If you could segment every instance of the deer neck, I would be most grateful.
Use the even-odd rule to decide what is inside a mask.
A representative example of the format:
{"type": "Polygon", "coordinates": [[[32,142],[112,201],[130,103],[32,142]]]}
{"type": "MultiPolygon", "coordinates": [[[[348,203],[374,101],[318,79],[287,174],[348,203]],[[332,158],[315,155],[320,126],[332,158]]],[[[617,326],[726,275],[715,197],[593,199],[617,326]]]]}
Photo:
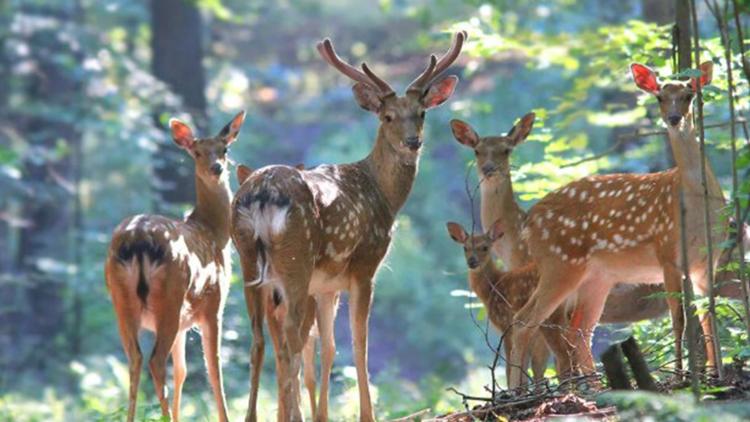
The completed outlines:
{"type": "Polygon", "coordinates": [[[405,202],[413,185],[417,170],[418,159],[413,163],[407,163],[400,156],[398,152],[389,142],[382,128],[379,128],[376,141],[372,151],[363,162],[364,166],[374,179],[375,183],[385,198],[392,216],[398,212],[405,202]]]}
{"type": "Polygon", "coordinates": [[[488,259],[479,267],[470,271],[469,278],[469,284],[471,289],[480,299],[483,303],[489,303],[489,298],[494,294],[494,290],[502,287],[495,282],[500,278],[500,273],[491,259],[488,259]]]}
{"type": "Polygon", "coordinates": [[[481,220],[483,229],[487,231],[498,218],[502,220],[505,230],[505,235],[497,241],[494,249],[504,263],[507,268],[516,268],[528,262],[530,257],[521,236],[522,226],[525,217],[525,213],[515,200],[510,174],[506,174],[501,176],[482,179],[482,175],[480,174],[482,181],[480,185],[481,195],[481,220]]]}
{"type": "MultiPolygon", "coordinates": [[[[680,173],[681,185],[685,192],[702,194],[701,158],[700,145],[693,123],[691,111],[683,119],[683,123],[677,128],[669,126],[668,131],[669,140],[675,161],[680,173]]],[[[706,175],[709,193],[712,196],[724,197],[720,186],[710,164],[706,164],[706,175]]]]}
{"type": "Polygon", "coordinates": [[[215,184],[211,184],[204,182],[201,178],[196,175],[196,205],[193,211],[188,218],[188,221],[206,228],[211,234],[217,245],[224,246],[229,240],[229,230],[230,212],[231,192],[228,179],[225,174],[219,183],[215,184]]]}

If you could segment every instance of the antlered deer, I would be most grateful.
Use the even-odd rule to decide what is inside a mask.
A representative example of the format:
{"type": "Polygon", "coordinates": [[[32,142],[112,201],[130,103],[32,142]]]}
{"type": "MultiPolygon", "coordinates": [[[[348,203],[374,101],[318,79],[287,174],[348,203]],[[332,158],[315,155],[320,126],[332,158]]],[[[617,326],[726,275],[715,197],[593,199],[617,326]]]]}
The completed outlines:
{"type": "MultiPolygon", "coordinates": [[[[459,55],[466,34],[458,32],[450,49],[439,60],[433,55],[426,70],[409,85],[405,95],[399,96],[364,63],[361,70],[342,61],[336,54],[329,39],[318,44],[318,51],[329,64],[357,83],[353,87],[355,99],[361,107],[376,114],[380,120],[374,147],[367,157],[355,163],[339,165],[325,165],[302,171],[286,166],[271,166],[255,171],[236,194],[233,204],[233,239],[240,252],[248,297],[254,305],[249,305],[252,320],[262,319],[262,294],[257,294],[257,287],[276,290],[286,307],[283,323],[283,334],[288,347],[289,372],[283,381],[287,394],[282,405],[291,420],[300,420],[298,375],[305,333],[303,322],[309,311],[309,298],[345,290],[349,292],[349,308],[360,401],[360,420],[375,420],[370,397],[367,364],[367,329],[373,290],[373,277],[388,249],[395,215],[406,201],[416,175],[422,136],[425,111],[443,103],[452,95],[458,79],[454,76],[437,79],[459,55]]],[[[328,399],[321,394],[316,420],[327,419],[323,404],[328,399]]],[[[332,329],[333,318],[318,325],[321,332],[332,329]]],[[[255,343],[262,335],[262,326],[253,322],[255,343]]],[[[256,419],[252,393],[248,420],[256,419]]]]}
{"type": "MultiPolygon", "coordinates": [[[[535,113],[528,113],[503,136],[488,136],[480,137],[468,123],[455,119],[451,121],[451,127],[454,135],[458,142],[474,150],[480,183],[481,205],[481,221],[484,229],[488,230],[493,222],[499,220],[503,223],[505,235],[493,245],[493,251],[503,262],[506,268],[510,270],[524,266],[531,262],[531,257],[521,234],[527,214],[515,200],[511,177],[510,156],[514,149],[526,139],[534,125],[535,113]]],[[[600,321],[604,323],[622,323],[654,318],[663,315],[667,310],[666,300],[648,297],[663,290],[663,286],[646,284],[631,285],[618,283],[609,294],[600,321]]]]}
{"type": "MultiPolygon", "coordinates": [[[[471,289],[484,304],[489,318],[494,328],[503,334],[503,345],[506,358],[510,356],[512,349],[513,315],[527,302],[538,283],[538,274],[533,263],[508,271],[502,271],[497,268],[492,256],[492,248],[503,236],[503,225],[499,219],[483,234],[469,236],[460,224],[452,222],[447,223],[448,233],[454,241],[462,245],[469,272],[468,282],[471,289]]],[[[538,337],[531,342],[531,363],[534,381],[538,382],[543,379],[549,356],[548,345],[556,351],[556,356],[568,357],[568,350],[561,327],[565,322],[564,310],[557,310],[553,314],[543,330],[544,338],[538,337]]],[[[558,372],[561,374],[569,370],[569,361],[558,361],[558,372]]],[[[510,375],[510,365],[506,365],[506,380],[510,375]]]]}
{"type": "MultiPolygon", "coordinates": [[[[524,362],[527,346],[539,324],[564,301],[575,294],[577,298],[576,318],[571,331],[576,350],[576,359],[587,374],[595,371],[590,349],[590,337],[600,315],[608,292],[616,282],[664,282],[667,293],[681,292],[680,223],[680,191],[684,192],[686,213],[685,218],[690,276],[699,293],[707,290],[706,273],[704,202],[700,173],[700,154],[692,123],[691,107],[696,84],[709,84],[712,73],[712,63],[701,64],[702,76],[687,82],[681,81],[658,82],[655,74],[645,66],[634,64],[631,68],[636,84],[659,99],[662,119],[667,123],[669,138],[677,167],[660,173],[640,174],[620,174],[586,177],[551,193],[531,208],[524,231],[532,257],[540,271],[540,284],[530,301],[516,316],[518,327],[514,335],[514,348],[511,359],[511,387],[519,386],[521,381],[520,365],[524,362]]],[[[671,311],[677,360],[677,369],[681,369],[682,350],[681,345],[684,322],[683,308],[680,299],[672,295],[667,300],[671,311]]],[[[717,241],[727,233],[717,215],[724,203],[718,183],[707,164],[712,222],[717,231],[717,241]]],[[[703,327],[708,339],[713,338],[710,321],[704,319],[703,327]]],[[[707,344],[709,365],[716,365],[712,345],[707,344]]]]}
{"type": "Polygon", "coordinates": [[[246,114],[242,111],[213,138],[196,139],[187,125],[175,119],[169,121],[174,142],[191,156],[195,163],[197,201],[195,208],[183,222],[157,215],[138,215],[125,219],[114,231],[105,267],[106,282],[112,297],[124,350],[128,359],[130,380],[128,421],[134,421],[142,360],[138,337],[141,327],[155,332],[156,338],[149,366],[163,415],[170,416],[167,398],[166,377],[167,358],[171,351],[174,368],[174,393],[172,417],[178,421],[182,387],[186,376],[185,339],[187,330],[196,325],[200,327],[205,360],[220,420],[226,422],[227,416],[219,354],[220,349],[222,313],[228,291],[231,268],[229,233],[231,191],[229,187],[226,150],[236,140],[246,114]]]}

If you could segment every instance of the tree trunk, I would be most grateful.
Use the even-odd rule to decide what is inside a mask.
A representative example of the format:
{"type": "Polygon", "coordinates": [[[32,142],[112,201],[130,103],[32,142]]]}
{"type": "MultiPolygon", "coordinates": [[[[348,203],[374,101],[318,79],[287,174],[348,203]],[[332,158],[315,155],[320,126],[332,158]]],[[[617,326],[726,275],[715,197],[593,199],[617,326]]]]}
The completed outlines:
{"type": "Polygon", "coordinates": [[[54,23],[21,35],[30,46],[30,55],[36,67],[34,72],[20,80],[28,112],[19,112],[11,121],[17,131],[24,136],[30,147],[22,162],[22,182],[27,189],[23,198],[22,215],[31,224],[20,229],[14,264],[16,276],[3,287],[4,294],[0,303],[5,311],[0,316],[0,325],[7,328],[0,340],[0,362],[4,376],[9,376],[22,370],[29,370],[50,375],[50,369],[65,358],[56,339],[65,333],[65,296],[68,271],[73,202],[71,182],[73,173],[70,151],[77,148],[81,135],[75,123],[78,119],[70,105],[81,101],[82,83],[69,63],[81,63],[81,51],[62,37],[60,33],[71,33],[73,11],[63,7],[44,7],[24,6],[24,13],[49,20],[54,23]]]}
{"type": "MultiPolygon", "coordinates": [[[[151,0],[152,53],[152,66],[154,76],[167,84],[171,91],[182,98],[182,111],[191,115],[200,132],[207,127],[206,121],[205,74],[202,63],[203,58],[202,37],[202,19],[195,2],[182,0],[151,0]]],[[[172,204],[190,203],[194,201],[194,179],[192,167],[184,164],[185,153],[174,147],[171,141],[159,143],[154,166],[156,179],[155,189],[162,201],[172,204]]],[[[155,110],[157,125],[165,123],[157,117],[165,113],[175,113],[174,109],[169,109],[165,107],[161,110],[155,110]]]]}

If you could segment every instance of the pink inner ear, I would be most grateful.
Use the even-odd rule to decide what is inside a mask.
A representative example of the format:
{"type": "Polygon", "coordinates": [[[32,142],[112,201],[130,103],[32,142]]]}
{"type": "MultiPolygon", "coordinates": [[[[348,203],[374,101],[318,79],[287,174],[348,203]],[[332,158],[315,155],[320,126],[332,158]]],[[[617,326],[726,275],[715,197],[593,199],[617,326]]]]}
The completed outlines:
{"type": "Polygon", "coordinates": [[[659,93],[659,86],[657,81],[656,76],[652,70],[645,66],[637,64],[631,66],[633,78],[637,86],[641,89],[648,92],[655,93],[659,93]]]}
{"type": "Polygon", "coordinates": [[[424,101],[424,107],[429,108],[435,107],[446,101],[452,94],[455,88],[457,81],[457,77],[447,77],[430,87],[424,101]]]}
{"type": "Polygon", "coordinates": [[[457,138],[461,143],[469,145],[473,145],[474,141],[473,130],[465,123],[457,121],[453,123],[453,129],[454,133],[457,138]]]}
{"type": "Polygon", "coordinates": [[[175,122],[171,122],[171,129],[173,138],[176,143],[184,148],[191,148],[194,144],[194,140],[192,132],[188,126],[180,122],[173,121],[175,122]]]}

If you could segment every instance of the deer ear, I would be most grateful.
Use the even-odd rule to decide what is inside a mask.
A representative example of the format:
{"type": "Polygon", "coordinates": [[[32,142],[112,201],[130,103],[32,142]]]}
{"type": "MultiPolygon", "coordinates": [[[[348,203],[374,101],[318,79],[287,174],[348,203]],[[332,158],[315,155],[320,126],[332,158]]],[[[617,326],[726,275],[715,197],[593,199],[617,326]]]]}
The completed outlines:
{"type": "Polygon", "coordinates": [[[452,131],[454,136],[458,142],[471,148],[474,148],[479,142],[479,138],[477,134],[469,124],[457,119],[453,119],[450,123],[452,131]]]}
{"type": "Polygon", "coordinates": [[[427,109],[435,107],[440,105],[448,99],[453,93],[458,82],[458,77],[452,75],[432,84],[422,97],[421,101],[423,106],[427,109]]]}
{"type": "Polygon", "coordinates": [[[519,122],[512,127],[507,136],[510,137],[514,146],[517,145],[526,139],[533,127],[535,120],[535,113],[531,112],[523,116],[519,122]]]}
{"type": "Polygon", "coordinates": [[[192,149],[195,144],[195,139],[193,135],[192,131],[186,124],[175,118],[171,118],[169,122],[173,140],[177,145],[184,149],[188,150],[192,149]]]}
{"type": "MultiPolygon", "coordinates": [[[[701,64],[699,68],[701,72],[701,76],[699,80],[700,86],[702,87],[711,83],[712,79],[713,69],[713,64],[710,60],[701,64]]],[[[695,77],[692,80],[692,86],[694,90],[697,90],[696,81],[695,77]]]]}
{"type": "Polygon", "coordinates": [[[449,235],[456,243],[464,244],[468,236],[464,229],[460,224],[453,222],[449,222],[446,224],[449,235]]]}
{"type": "Polygon", "coordinates": [[[252,174],[253,170],[249,167],[245,165],[240,164],[237,168],[236,172],[238,180],[241,186],[247,179],[252,174]]]}
{"type": "Polygon", "coordinates": [[[223,138],[226,144],[229,145],[234,142],[239,134],[241,127],[244,122],[246,115],[245,111],[241,111],[219,132],[219,137],[223,138]]]}
{"type": "Polygon", "coordinates": [[[498,220],[494,222],[487,233],[489,237],[493,242],[498,239],[502,237],[504,235],[504,231],[502,221],[503,220],[499,219],[498,220]]]}
{"type": "Polygon", "coordinates": [[[361,108],[375,113],[379,113],[383,105],[382,99],[380,98],[378,90],[369,84],[358,82],[352,88],[355,99],[361,108]]]}
{"type": "Polygon", "coordinates": [[[639,88],[645,91],[657,95],[660,90],[656,75],[653,70],[643,64],[633,63],[631,66],[631,71],[634,81],[639,88]]]}

